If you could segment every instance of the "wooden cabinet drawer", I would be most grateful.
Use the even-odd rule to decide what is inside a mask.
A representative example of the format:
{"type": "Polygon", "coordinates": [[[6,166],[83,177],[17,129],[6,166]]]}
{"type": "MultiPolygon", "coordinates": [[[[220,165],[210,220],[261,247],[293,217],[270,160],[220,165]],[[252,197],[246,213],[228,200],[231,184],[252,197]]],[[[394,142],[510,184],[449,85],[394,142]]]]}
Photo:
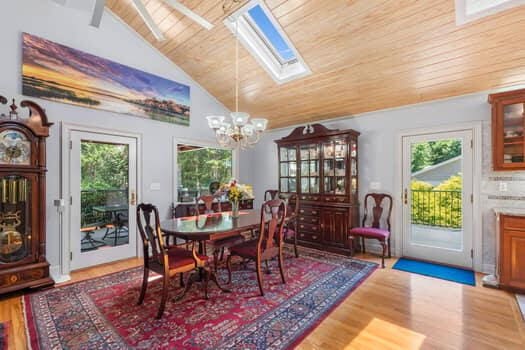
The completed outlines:
{"type": "Polygon", "coordinates": [[[518,217],[502,215],[501,219],[503,223],[503,229],[506,230],[512,230],[525,231],[525,217],[518,217]]]}
{"type": "Polygon", "coordinates": [[[347,197],[337,196],[327,196],[323,198],[326,202],[339,203],[345,202],[348,200],[347,197]]]}
{"type": "Polygon", "coordinates": [[[301,195],[300,199],[304,201],[319,201],[322,197],[319,195],[301,195]]]}
{"type": "Polygon", "coordinates": [[[299,215],[304,216],[317,216],[320,214],[320,210],[318,208],[306,207],[301,207],[299,210],[299,215]]]}
{"type": "Polygon", "coordinates": [[[299,216],[298,219],[298,223],[300,224],[302,223],[317,224],[319,223],[319,217],[311,216],[299,216]]]}
{"type": "Polygon", "coordinates": [[[300,231],[297,238],[300,240],[314,242],[321,242],[321,234],[319,233],[301,232],[300,231]]]}
{"type": "Polygon", "coordinates": [[[319,225],[312,224],[300,223],[299,226],[299,232],[307,231],[310,232],[315,233],[320,232],[320,228],[319,225]]]}

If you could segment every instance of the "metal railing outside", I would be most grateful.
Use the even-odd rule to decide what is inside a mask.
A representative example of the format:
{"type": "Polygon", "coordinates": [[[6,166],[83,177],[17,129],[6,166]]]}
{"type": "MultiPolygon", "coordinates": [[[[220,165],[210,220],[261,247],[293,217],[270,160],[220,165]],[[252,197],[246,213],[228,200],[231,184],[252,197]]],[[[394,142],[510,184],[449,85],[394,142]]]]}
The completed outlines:
{"type": "Polygon", "coordinates": [[[92,207],[127,203],[128,199],[128,189],[109,189],[105,190],[81,190],[81,226],[83,227],[95,224],[106,224],[111,223],[112,219],[110,215],[96,212],[92,207]]]}
{"type": "Polygon", "coordinates": [[[418,224],[439,227],[458,229],[462,228],[462,191],[456,190],[412,190],[411,201],[411,218],[413,224],[418,224]]]}

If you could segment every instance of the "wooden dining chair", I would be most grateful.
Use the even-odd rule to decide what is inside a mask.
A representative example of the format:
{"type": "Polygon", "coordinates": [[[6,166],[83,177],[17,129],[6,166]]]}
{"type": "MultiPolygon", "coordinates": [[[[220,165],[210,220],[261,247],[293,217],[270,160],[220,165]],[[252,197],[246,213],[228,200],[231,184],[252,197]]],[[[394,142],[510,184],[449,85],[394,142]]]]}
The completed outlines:
{"type": "MultiPolygon", "coordinates": [[[[242,243],[244,241],[244,237],[241,234],[233,236],[218,240],[211,240],[203,242],[203,252],[207,252],[208,247],[211,249],[213,257],[213,267],[215,272],[217,272],[218,266],[219,261],[222,261],[224,257],[224,251],[232,246],[236,244],[242,243]]],[[[223,212],[222,211],[220,200],[219,196],[211,195],[207,195],[196,198],[196,215],[206,215],[223,212]],[[204,210],[201,210],[199,204],[201,201],[204,202],[204,210]],[[216,209],[215,211],[213,206],[215,199],[218,199],[216,209]]]]}
{"type": "Polygon", "coordinates": [[[279,199],[279,190],[268,189],[270,190],[266,190],[264,194],[264,200],[265,202],[271,200],[279,199]]]}
{"type": "MultiPolygon", "coordinates": [[[[159,307],[156,317],[161,318],[164,311],[168,293],[169,279],[175,275],[180,274],[181,287],[183,284],[183,273],[191,271],[195,272],[196,268],[201,268],[205,275],[204,288],[204,295],[207,300],[207,286],[210,276],[210,272],[206,265],[208,257],[203,255],[197,254],[194,244],[192,244],[192,249],[188,250],[174,246],[166,247],[161,233],[158,209],[154,205],[142,203],[137,206],[137,223],[143,244],[144,266],[143,280],[139,298],[138,305],[142,304],[144,300],[148,284],[149,272],[152,271],[158,274],[162,275],[163,285],[159,307]]],[[[178,297],[182,297],[189,288],[192,283],[186,283],[184,292],[178,297]]],[[[188,280],[192,277],[189,275],[188,280]]]]}
{"type": "Polygon", "coordinates": [[[382,246],[382,267],[385,267],[384,262],[386,250],[388,249],[388,257],[391,258],[391,248],[390,243],[391,227],[390,220],[393,202],[392,196],[382,193],[370,193],[365,196],[364,205],[365,205],[363,218],[361,227],[352,228],[349,232],[349,244],[351,251],[351,255],[353,255],[355,239],[360,237],[362,240],[361,245],[363,254],[365,251],[365,239],[374,239],[379,241],[382,246]]]}
{"type": "Polygon", "coordinates": [[[261,221],[259,235],[257,239],[252,240],[230,247],[230,254],[227,259],[228,277],[228,283],[231,283],[231,278],[232,274],[231,267],[231,260],[233,256],[238,256],[244,259],[254,260],[256,265],[256,270],[258,283],[261,296],[264,296],[261,266],[262,261],[266,262],[273,258],[278,257],[278,261],[282,282],[286,283],[283,261],[283,232],[286,215],[286,206],[283,200],[276,199],[265,202],[262,206],[261,211],[261,221]],[[270,215],[269,222],[265,219],[270,215]]]}
{"type": "Polygon", "coordinates": [[[299,256],[297,242],[298,215],[299,213],[299,198],[297,194],[291,193],[293,194],[280,194],[279,197],[284,200],[287,206],[287,217],[285,222],[284,231],[284,236],[288,241],[292,241],[294,246],[294,253],[296,258],[300,257],[299,256]]]}

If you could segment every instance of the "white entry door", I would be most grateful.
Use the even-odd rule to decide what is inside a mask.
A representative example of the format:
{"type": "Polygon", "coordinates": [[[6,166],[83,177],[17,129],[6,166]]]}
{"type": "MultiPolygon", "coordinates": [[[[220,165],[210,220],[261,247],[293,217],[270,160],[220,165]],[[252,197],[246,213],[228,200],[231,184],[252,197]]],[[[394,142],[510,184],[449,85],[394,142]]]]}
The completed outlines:
{"type": "Polygon", "coordinates": [[[472,247],[473,243],[472,221],[473,213],[473,169],[472,130],[458,130],[460,131],[403,136],[403,256],[469,268],[473,267],[472,247]]]}
{"type": "Polygon", "coordinates": [[[136,210],[137,154],[137,138],[80,131],[71,131],[70,138],[70,230],[71,270],[87,267],[132,257],[137,255],[136,210]]]}

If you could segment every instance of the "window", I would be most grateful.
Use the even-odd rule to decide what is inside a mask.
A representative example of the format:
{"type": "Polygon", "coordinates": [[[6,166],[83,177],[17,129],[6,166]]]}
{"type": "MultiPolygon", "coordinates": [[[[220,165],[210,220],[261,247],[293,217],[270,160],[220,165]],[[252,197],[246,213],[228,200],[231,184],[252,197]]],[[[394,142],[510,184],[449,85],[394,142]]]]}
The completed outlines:
{"type": "Polygon", "coordinates": [[[525,4],[525,0],[456,0],[456,24],[459,25],[484,17],[488,16],[507,9],[525,4]]]}
{"type": "Polygon", "coordinates": [[[228,182],[234,176],[233,167],[233,150],[186,144],[177,144],[177,202],[192,202],[198,196],[215,192],[218,185],[228,182]]]}
{"type": "Polygon", "coordinates": [[[238,31],[239,40],[254,57],[272,77],[279,84],[303,77],[311,73],[310,70],[267,7],[262,1],[256,0],[252,0],[225,20],[225,25],[234,33],[238,31]]]}

